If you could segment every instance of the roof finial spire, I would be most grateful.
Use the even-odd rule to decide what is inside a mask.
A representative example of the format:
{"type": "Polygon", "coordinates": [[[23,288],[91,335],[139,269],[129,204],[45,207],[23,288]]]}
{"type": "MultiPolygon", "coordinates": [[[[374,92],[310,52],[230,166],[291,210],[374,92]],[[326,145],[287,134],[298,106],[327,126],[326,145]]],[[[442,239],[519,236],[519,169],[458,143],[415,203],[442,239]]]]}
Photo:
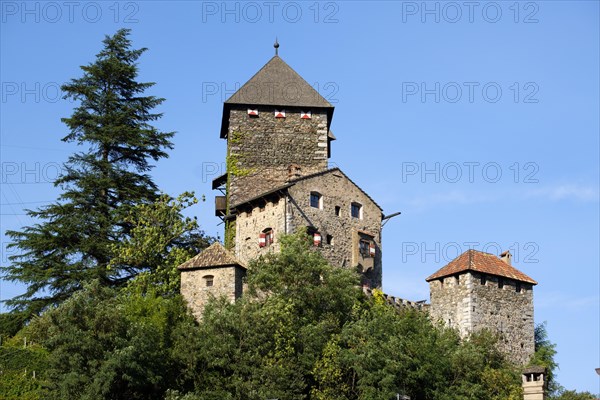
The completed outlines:
{"type": "Polygon", "coordinates": [[[275,55],[278,56],[278,52],[279,44],[277,38],[277,36],[274,44],[275,51],[275,55]]]}

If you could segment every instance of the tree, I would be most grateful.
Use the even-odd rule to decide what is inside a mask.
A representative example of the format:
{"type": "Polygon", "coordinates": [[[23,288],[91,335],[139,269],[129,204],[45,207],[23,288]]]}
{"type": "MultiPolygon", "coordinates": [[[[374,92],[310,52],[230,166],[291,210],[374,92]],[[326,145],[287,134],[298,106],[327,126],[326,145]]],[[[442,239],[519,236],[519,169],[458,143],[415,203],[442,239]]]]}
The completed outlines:
{"type": "Polygon", "coordinates": [[[64,165],[64,172],[54,184],[64,190],[56,202],[36,210],[28,210],[28,215],[39,222],[20,231],[7,231],[12,242],[9,246],[22,249],[22,255],[11,256],[11,265],[2,268],[5,279],[26,284],[28,288],[24,294],[6,302],[15,310],[24,310],[30,315],[67,299],[85,283],[95,280],[105,286],[117,286],[123,284],[140,272],[138,266],[121,263],[113,268],[107,268],[114,255],[112,245],[128,237],[132,226],[125,219],[131,206],[152,202],[158,197],[157,189],[148,172],[152,167],[151,162],[167,156],[165,150],[172,148],[171,139],[173,132],[161,132],[150,124],[162,116],[151,111],[165,100],[154,96],[144,96],[144,92],[155,84],[137,82],[138,69],[137,60],[147,49],[131,49],[130,30],[121,29],[113,36],[108,36],[103,40],[104,48],[97,54],[95,62],[81,67],[84,75],[62,86],[66,98],[71,98],[79,102],[71,117],[62,119],[71,132],[62,140],[84,146],[88,149],[72,155],[64,165]]]}
{"type": "Polygon", "coordinates": [[[192,374],[188,379],[194,382],[194,389],[183,393],[170,393],[170,399],[265,399],[369,400],[395,398],[396,393],[408,394],[414,400],[466,400],[476,398],[495,400],[519,399],[520,376],[495,348],[496,337],[486,332],[472,336],[468,341],[461,341],[456,331],[433,325],[424,312],[410,309],[399,310],[387,303],[380,293],[368,299],[359,289],[359,275],[353,271],[329,265],[320,252],[315,251],[307,235],[299,234],[280,237],[281,251],[258,259],[250,264],[247,277],[248,290],[241,299],[232,304],[225,297],[209,301],[196,332],[189,331],[178,340],[180,362],[192,374]]]}
{"type": "Polygon", "coordinates": [[[556,379],[556,372],[559,367],[554,358],[556,354],[556,344],[552,343],[549,338],[546,326],[546,322],[539,324],[535,326],[535,352],[530,364],[542,366],[546,368],[547,378],[546,378],[548,398],[558,400],[593,400],[597,397],[588,392],[579,392],[572,390],[567,390],[558,383],[556,379]]]}
{"type": "Polygon", "coordinates": [[[200,229],[196,218],[183,217],[180,212],[198,202],[193,193],[186,192],[174,199],[167,195],[162,195],[154,202],[150,204],[141,204],[131,208],[124,221],[131,225],[129,236],[122,241],[111,246],[113,256],[107,268],[118,270],[127,266],[135,267],[140,273],[128,284],[131,290],[147,293],[148,291],[165,296],[171,296],[179,294],[180,284],[180,274],[177,267],[210,245],[215,239],[210,237],[206,237],[200,229]]]}
{"type": "Polygon", "coordinates": [[[535,326],[534,336],[535,344],[535,352],[530,362],[531,365],[537,365],[546,368],[546,378],[548,395],[553,396],[557,394],[560,389],[560,385],[556,382],[555,377],[556,370],[558,369],[558,365],[553,358],[556,354],[556,345],[549,340],[545,322],[535,326]]]}
{"type": "Polygon", "coordinates": [[[45,399],[87,399],[91,400],[106,399],[163,399],[167,389],[180,389],[186,385],[180,377],[186,366],[179,363],[173,351],[176,334],[193,326],[193,317],[188,313],[181,297],[164,298],[150,293],[143,295],[106,287],[96,281],[88,284],[62,304],[45,312],[42,316],[34,319],[24,330],[30,337],[49,351],[47,362],[45,399]]]}

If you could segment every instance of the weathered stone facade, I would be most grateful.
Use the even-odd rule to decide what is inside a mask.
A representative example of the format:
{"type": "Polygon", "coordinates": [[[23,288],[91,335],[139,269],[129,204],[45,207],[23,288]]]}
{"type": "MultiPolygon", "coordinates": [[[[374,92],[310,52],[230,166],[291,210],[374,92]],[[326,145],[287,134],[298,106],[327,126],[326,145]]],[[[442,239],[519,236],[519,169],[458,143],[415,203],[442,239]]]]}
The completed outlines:
{"type": "Polygon", "coordinates": [[[430,289],[431,303],[430,312],[433,320],[442,320],[448,327],[457,328],[463,338],[471,333],[483,329],[487,329],[500,334],[501,339],[497,346],[514,362],[522,365],[527,363],[534,352],[533,284],[517,281],[507,278],[471,271],[466,271],[452,276],[446,276],[430,281],[430,289]]]}
{"type": "Polygon", "coordinates": [[[303,110],[312,112],[311,119],[301,119],[301,108],[285,108],[285,118],[275,118],[275,110],[283,107],[264,106],[256,107],[259,116],[248,116],[247,107],[232,107],[229,113],[228,150],[228,159],[227,163],[229,178],[228,194],[230,206],[237,205],[284,184],[292,177],[299,175],[305,176],[327,169],[328,149],[328,118],[325,110],[303,110]]]}
{"type": "Polygon", "coordinates": [[[334,265],[354,269],[358,267],[358,271],[364,275],[364,283],[372,287],[381,287],[382,281],[382,259],[381,232],[382,210],[374,201],[338,169],[334,169],[313,178],[301,180],[289,188],[288,215],[288,230],[292,231],[304,226],[315,228],[321,234],[322,242],[320,249],[326,258],[334,265]],[[376,253],[372,256],[366,252],[361,254],[359,246],[361,239],[374,245],[376,253]],[[310,207],[310,193],[319,193],[322,197],[322,208],[310,207]],[[351,206],[353,202],[361,207],[359,217],[352,217],[351,212],[351,206]]]}
{"type": "Polygon", "coordinates": [[[243,280],[246,270],[244,266],[228,251],[219,243],[215,243],[177,268],[181,271],[181,284],[180,291],[196,318],[200,320],[206,304],[211,297],[219,297],[223,296],[233,302],[243,294],[243,280]]]}
{"type": "Polygon", "coordinates": [[[268,252],[279,251],[278,235],[296,232],[300,228],[306,227],[314,234],[320,235],[321,239],[318,248],[333,265],[348,268],[353,268],[364,274],[364,283],[372,287],[380,287],[382,282],[381,243],[381,227],[382,211],[376,203],[338,169],[333,169],[312,176],[301,178],[291,182],[277,193],[268,192],[265,198],[241,205],[236,211],[236,228],[235,255],[241,262],[246,262],[268,252]],[[260,247],[260,234],[271,230],[275,240],[264,247],[260,247]],[[361,240],[366,243],[373,243],[374,254],[368,254],[360,249],[361,240]],[[319,208],[310,205],[310,194],[318,194],[320,198],[319,208]],[[351,215],[351,208],[353,203],[360,206],[360,212],[357,218],[351,215]]]}
{"type": "Polygon", "coordinates": [[[232,302],[241,297],[243,291],[242,284],[245,272],[242,268],[234,266],[205,268],[186,271],[181,273],[181,293],[196,318],[200,319],[205,306],[208,301],[211,297],[219,297],[224,296],[232,302]],[[212,285],[207,287],[207,283],[212,277],[212,285]]]}

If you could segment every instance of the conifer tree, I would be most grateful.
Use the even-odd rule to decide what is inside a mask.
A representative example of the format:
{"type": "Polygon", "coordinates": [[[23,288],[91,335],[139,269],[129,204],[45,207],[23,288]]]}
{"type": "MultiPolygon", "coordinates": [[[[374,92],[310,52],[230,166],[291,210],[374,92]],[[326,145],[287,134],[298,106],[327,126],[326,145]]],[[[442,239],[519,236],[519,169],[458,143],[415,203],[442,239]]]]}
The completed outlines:
{"type": "Polygon", "coordinates": [[[62,120],[70,131],[62,140],[82,146],[84,150],[70,156],[63,167],[63,173],[54,184],[64,191],[54,203],[27,213],[37,222],[19,231],[7,231],[12,242],[10,246],[21,250],[21,254],[10,257],[11,265],[2,268],[5,279],[26,284],[27,292],[6,302],[12,309],[36,313],[50,305],[62,302],[87,282],[97,280],[106,286],[117,286],[127,281],[139,272],[137,267],[120,264],[118,268],[109,268],[114,244],[126,238],[131,227],[124,219],[130,207],[154,201],[158,195],[157,187],[148,173],[153,166],[152,162],[167,156],[166,150],[171,149],[173,132],[162,132],[150,124],[163,115],[152,111],[165,100],[144,94],[154,83],[138,83],[138,60],[147,48],[132,49],[129,29],[121,29],[112,36],[105,36],[103,49],[98,53],[94,62],[82,67],[83,75],[63,85],[64,99],[72,98],[78,105],[71,116],[62,120]]]}

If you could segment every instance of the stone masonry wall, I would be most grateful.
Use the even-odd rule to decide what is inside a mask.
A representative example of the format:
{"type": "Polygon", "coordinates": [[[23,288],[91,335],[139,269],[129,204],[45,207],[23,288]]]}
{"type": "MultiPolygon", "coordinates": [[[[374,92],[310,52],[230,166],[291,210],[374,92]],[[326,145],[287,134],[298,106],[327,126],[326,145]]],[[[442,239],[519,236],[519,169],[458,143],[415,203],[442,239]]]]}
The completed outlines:
{"type": "Polygon", "coordinates": [[[258,205],[237,215],[236,226],[235,255],[241,261],[246,263],[262,254],[279,251],[279,235],[283,233],[294,233],[299,227],[314,227],[322,235],[322,243],[319,249],[333,265],[354,269],[360,262],[364,267],[370,261],[373,268],[369,275],[371,287],[380,287],[382,282],[381,249],[381,210],[360,190],[339,172],[332,172],[297,182],[288,189],[288,194],[277,201],[270,201],[262,206],[258,205]],[[376,246],[376,256],[368,260],[360,257],[358,243],[360,231],[371,235],[376,246]],[[266,247],[259,247],[259,236],[266,228],[272,228],[275,238],[274,242],[266,247]],[[322,195],[322,209],[310,207],[310,192],[316,192],[322,195]],[[352,201],[363,205],[362,219],[351,217],[350,209],[352,201]],[[335,215],[335,206],[340,206],[340,216],[335,215]],[[332,237],[331,243],[327,243],[328,235],[332,237]]]}
{"type": "Polygon", "coordinates": [[[322,236],[321,250],[327,259],[334,265],[349,268],[354,268],[360,263],[364,266],[369,261],[374,265],[370,277],[372,287],[381,287],[382,282],[381,247],[381,210],[367,196],[345,177],[336,171],[332,172],[298,182],[289,189],[291,199],[287,202],[288,231],[293,232],[300,227],[314,226],[322,236]],[[359,254],[358,240],[359,232],[365,232],[371,235],[376,246],[376,254],[373,260],[363,260],[359,254]],[[310,192],[316,192],[322,195],[322,209],[315,208],[310,206],[310,192]],[[358,202],[363,206],[362,219],[351,217],[351,202],[358,202]],[[340,216],[335,215],[335,206],[340,207],[340,216]],[[327,244],[327,235],[332,236],[332,244],[327,244]]]}
{"type": "Polygon", "coordinates": [[[458,280],[455,276],[448,277],[430,282],[431,300],[430,314],[434,320],[441,320],[448,325],[458,329],[462,337],[484,328],[500,333],[502,338],[498,344],[499,348],[514,362],[522,365],[528,362],[534,350],[533,290],[531,285],[520,282],[520,292],[517,292],[517,282],[502,277],[503,287],[499,288],[499,278],[494,276],[486,275],[482,285],[482,274],[474,272],[461,273],[458,280]]]}
{"type": "Polygon", "coordinates": [[[279,251],[279,234],[286,233],[285,218],[285,207],[286,199],[282,198],[275,202],[271,201],[266,203],[264,207],[256,206],[250,211],[242,212],[237,216],[236,223],[236,238],[234,251],[236,256],[241,262],[246,263],[262,254],[279,251]],[[272,228],[274,236],[274,242],[270,245],[266,247],[259,247],[259,236],[262,231],[268,228],[272,228]]]}
{"type": "Polygon", "coordinates": [[[228,168],[230,182],[229,187],[229,205],[236,205],[284,184],[288,179],[288,167],[293,164],[299,166],[301,175],[307,175],[327,169],[327,146],[328,142],[327,131],[327,113],[323,110],[312,110],[312,119],[301,119],[300,108],[286,108],[286,118],[274,118],[275,107],[259,106],[259,117],[248,116],[247,107],[230,110],[228,138],[228,153],[229,157],[228,168]]]}
{"type": "Polygon", "coordinates": [[[180,292],[186,300],[196,319],[201,319],[202,313],[206,304],[211,297],[217,297],[224,296],[229,300],[233,302],[242,295],[242,279],[245,271],[238,267],[228,266],[224,267],[207,268],[192,270],[183,270],[181,273],[181,288],[180,292]],[[213,286],[206,286],[206,280],[204,276],[213,275],[213,286]]]}

